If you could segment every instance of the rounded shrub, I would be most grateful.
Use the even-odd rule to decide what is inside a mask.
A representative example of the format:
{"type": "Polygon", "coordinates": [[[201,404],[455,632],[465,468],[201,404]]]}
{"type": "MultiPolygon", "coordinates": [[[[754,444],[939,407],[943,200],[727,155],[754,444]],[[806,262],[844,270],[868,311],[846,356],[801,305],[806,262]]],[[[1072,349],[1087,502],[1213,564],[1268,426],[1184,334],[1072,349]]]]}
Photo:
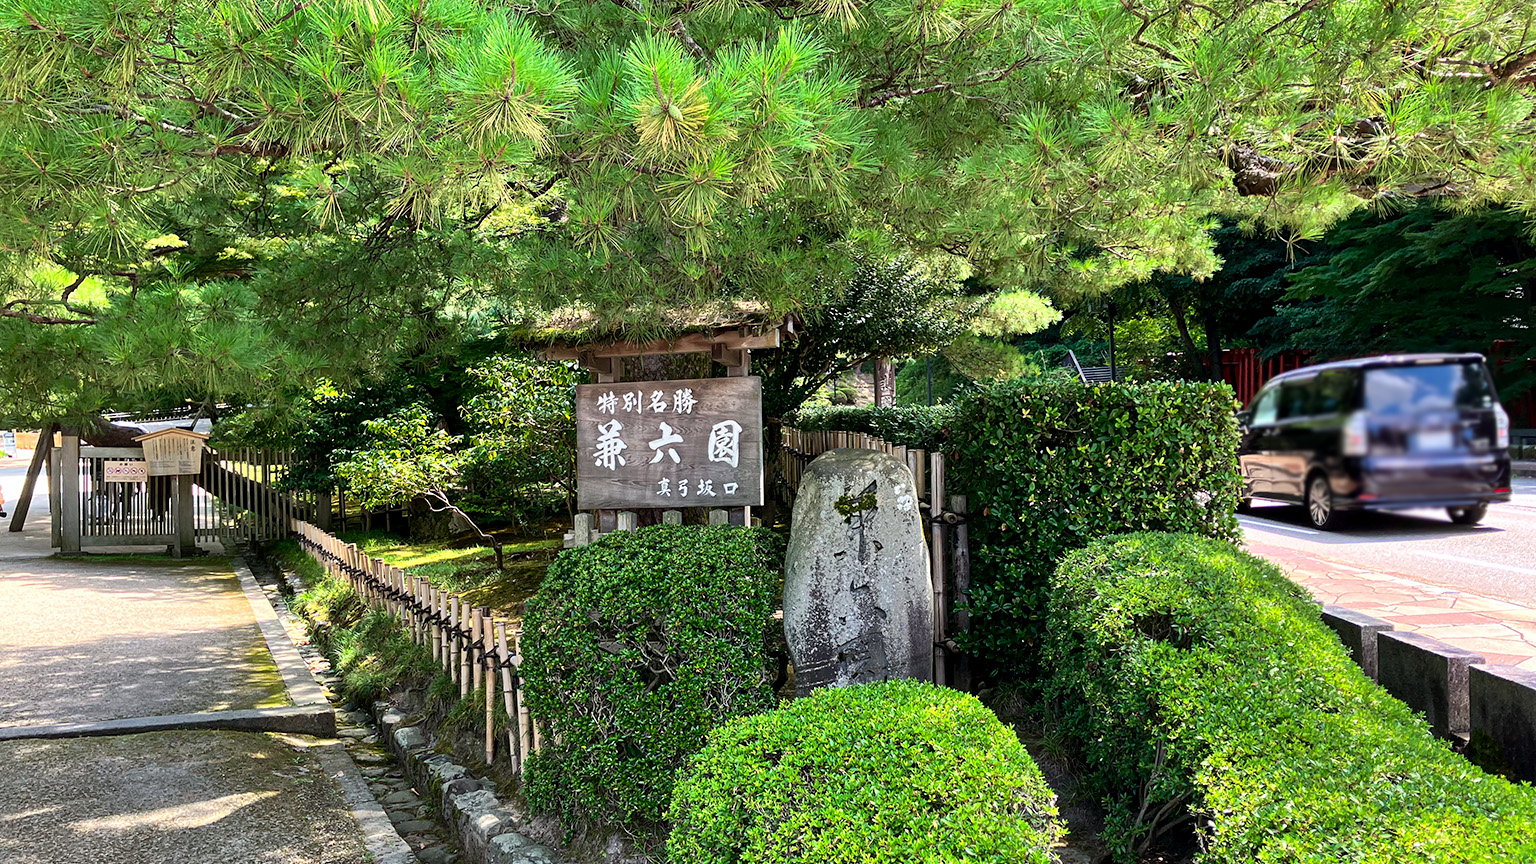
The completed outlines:
{"type": "Polygon", "coordinates": [[[643,828],[658,822],[665,813],[677,768],[704,745],[708,731],[726,720],[772,707],[770,650],[771,617],[780,595],[782,546],[774,533],[761,529],[690,526],[657,526],[608,534],[595,543],[562,553],[551,565],[538,593],[530,600],[524,621],[525,685],[530,711],[541,730],[545,747],[529,761],[527,794],[534,807],[572,819],[588,819],[643,828]]]}
{"type": "Polygon", "coordinates": [[[667,848],[670,864],[774,864],[789,861],[849,864],[928,862],[1048,862],[1060,830],[1052,791],[1014,733],[972,696],[921,682],[897,681],[819,691],[772,712],[736,720],[712,732],[708,746],[690,762],[674,792],[670,813],[673,825],[667,848]]]}
{"type": "Polygon", "coordinates": [[[1167,837],[1197,831],[1204,864],[1263,862],[1505,862],[1536,862],[1536,789],[1487,775],[1432,735],[1425,721],[1370,680],[1351,659],[1310,598],[1271,563],[1244,553],[1229,542],[1202,537],[1148,532],[1100,541],[1066,556],[1053,579],[1047,658],[1054,672],[1048,691],[1062,705],[1064,730],[1079,742],[1088,768],[1079,790],[1103,796],[1107,812],[1105,838],[1119,862],[1141,861],[1167,837]]]}

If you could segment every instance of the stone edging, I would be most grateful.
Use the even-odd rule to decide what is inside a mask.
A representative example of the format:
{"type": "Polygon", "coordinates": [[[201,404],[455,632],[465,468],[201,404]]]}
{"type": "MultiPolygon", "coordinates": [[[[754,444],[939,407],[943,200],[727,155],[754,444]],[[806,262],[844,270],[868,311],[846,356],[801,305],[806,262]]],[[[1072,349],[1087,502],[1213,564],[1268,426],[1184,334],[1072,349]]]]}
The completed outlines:
{"type": "Polygon", "coordinates": [[[433,802],[445,828],[452,833],[465,860],[474,864],[558,864],[559,858],[553,849],[536,843],[514,830],[517,818],[502,806],[495,794],[495,783],[470,776],[467,769],[432,749],[429,735],[420,725],[405,725],[406,716],[385,701],[373,705],[373,714],[385,745],[414,786],[433,802]]]}
{"type": "MultiPolygon", "coordinates": [[[[303,656],[304,651],[295,644],[292,632],[303,632],[303,622],[288,607],[276,589],[263,586],[256,580],[247,562],[240,556],[231,559],[273,658],[286,684],[290,698],[294,702],[318,700],[291,710],[303,710],[314,716],[323,716],[328,729],[325,733],[305,732],[333,739],[337,733],[335,711],[303,656]]],[[[337,740],[308,748],[336,785],[362,835],[365,848],[374,864],[418,864],[418,860],[399,834],[343,745],[337,740]]]]}

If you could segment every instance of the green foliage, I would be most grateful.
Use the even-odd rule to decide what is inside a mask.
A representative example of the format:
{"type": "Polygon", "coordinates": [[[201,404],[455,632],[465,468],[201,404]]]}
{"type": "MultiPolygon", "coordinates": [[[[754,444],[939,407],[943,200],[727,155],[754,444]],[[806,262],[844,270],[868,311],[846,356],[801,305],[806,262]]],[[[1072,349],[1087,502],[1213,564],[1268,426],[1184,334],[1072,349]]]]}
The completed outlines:
{"type": "Polygon", "coordinates": [[[1237,536],[1235,512],[1240,486],[1236,456],[1237,434],[1232,393],[1226,385],[1167,383],[1085,385],[1070,379],[1025,379],[976,389],[958,404],[948,439],[955,458],[950,469],[955,489],[968,495],[972,522],[971,632],[967,648],[1009,677],[1031,676],[1043,630],[1048,578],[1063,554],[1104,536],[1135,530],[1175,530],[1226,538],[1237,536]]]}
{"type": "MultiPolygon", "coordinates": [[[[1427,204],[1392,213],[1351,218],[1329,233],[1320,247],[1302,261],[1275,316],[1258,326],[1275,347],[1316,351],[1324,357],[1412,351],[1472,351],[1489,354],[1496,340],[1512,340],[1512,357],[1536,356],[1536,346],[1529,335],[1536,295],[1536,245],[1528,235],[1528,224],[1521,213],[1499,208],[1463,212],[1427,204]]],[[[1535,383],[1517,362],[1499,383],[1506,397],[1529,389],[1535,383]]]]}
{"type": "Polygon", "coordinates": [[[711,733],[709,746],[691,760],[674,792],[670,813],[673,826],[667,849],[671,864],[775,864],[786,861],[815,861],[830,864],[884,864],[974,862],[1047,864],[1056,860],[1050,849],[1061,832],[1052,791],[1014,733],[972,696],[918,682],[896,681],[841,688],[825,688],[768,713],[733,721],[711,733]]]}
{"type": "Polygon", "coordinates": [[[896,406],[920,406],[937,405],[951,402],[958,392],[970,383],[969,379],[954,370],[947,358],[941,354],[917,358],[901,367],[896,378],[896,406]]]}
{"type": "Polygon", "coordinates": [[[1260,861],[1443,862],[1524,862],[1536,858],[1536,790],[1488,776],[1431,735],[1424,720],[1369,681],[1322,622],[1309,596],[1272,565],[1217,539],[1145,533],[1096,543],[1063,559],[1052,584],[1047,656],[1054,675],[1050,687],[1092,770],[1087,786],[1107,798],[1107,832],[1121,862],[1137,861],[1136,846],[1191,816],[1202,837],[1202,861],[1220,864],[1260,861]]]}
{"type": "Polygon", "coordinates": [[[466,454],[457,449],[462,440],[437,428],[435,415],[423,405],[412,405],[394,412],[384,418],[363,422],[367,440],[362,449],[345,453],[345,459],[335,466],[336,474],[365,508],[402,506],[421,495],[436,492],[446,499],[446,491],[455,484],[467,460],[466,454]]]}
{"type": "Polygon", "coordinates": [[[963,296],[954,281],[935,275],[911,260],[861,260],[845,284],[838,284],[829,302],[804,312],[804,327],[797,337],[776,350],[753,353],[753,370],[763,378],[765,417],[784,417],[840,376],[874,358],[893,358],[935,350],[946,345],[970,328],[973,318],[987,310],[986,299],[963,296]]]}
{"type": "Polygon", "coordinates": [[[301,576],[309,586],[291,604],[295,613],[306,619],[311,640],[332,659],[332,670],[342,679],[338,689],[352,702],[367,705],[386,695],[397,683],[414,677],[427,678],[440,673],[427,649],[414,643],[397,618],[381,608],[368,608],[361,598],[345,581],[326,576],[322,568],[300,548],[296,541],[286,540],[274,544],[267,551],[285,567],[301,576]]]}
{"type": "Polygon", "coordinates": [[[931,408],[922,406],[858,407],[830,406],[826,407],[808,406],[800,408],[785,424],[804,431],[847,431],[874,435],[897,445],[934,450],[942,448],[947,426],[955,416],[951,406],[937,405],[931,408]]]}
{"type": "Polygon", "coordinates": [[[571,365],[542,361],[525,356],[497,355],[468,369],[476,392],[463,404],[462,413],[470,447],[464,469],[465,509],[507,518],[526,524],[537,523],[557,509],[564,512],[574,494],[575,456],[574,388],[584,376],[571,365]]]}
{"type": "Polygon", "coordinates": [[[704,745],[708,730],[729,719],[770,708],[769,621],[781,591],[779,539],[765,529],[657,526],[608,534],[594,544],[567,551],[555,560],[524,615],[525,682],[529,708],[543,730],[545,747],[528,765],[528,797],[533,806],[574,818],[646,827],[664,817],[677,768],[704,745]]]}
{"type": "Polygon", "coordinates": [[[570,308],[610,333],[658,332],[681,316],[708,321],[818,309],[865,255],[962,258],[1004,297],[1035,285],[1066,302],[1166,272],[1208,276],[1218,263],[1207,230],[1217,213],[1310,238],[1369,201],[1424,194],[1533,207],[1532,8],[1525,0],[1297,3],[1293,0],[964,2],[714,2],[656,7],[632,1],[540,0],[520,6],[452,0],[326,0],[322,2],[5,0],[0,9],[0,346],[7,358],[0,403],[18,419],[87,414],[109,403],[267,404],[326,378],[346,383],[432,346],[446,322],[520,323],[533,311],[570,308]]]}

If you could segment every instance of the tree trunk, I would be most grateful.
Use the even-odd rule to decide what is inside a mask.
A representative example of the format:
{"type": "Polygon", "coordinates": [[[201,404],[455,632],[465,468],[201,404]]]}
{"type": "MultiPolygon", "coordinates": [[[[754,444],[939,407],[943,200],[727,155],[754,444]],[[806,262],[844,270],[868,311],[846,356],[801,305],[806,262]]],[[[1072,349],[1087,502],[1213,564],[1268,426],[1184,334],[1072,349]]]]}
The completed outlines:
{"type": "Polygon", "coordinates": [[[1222,346],[1219,328],[1214,314],[1207,314],[1204,318],[1206,342],[1208,351],[1210,380],[1218,384],[1224,380],[1222,369],[1222,346]]]}
{"type": "Polygon", "coordinates": [[[1204,371],[1204,364],[1201,359],[1199,350],[1191,337],[1185,315],[1182,306],[1172,298],[1168,298],[1168,304],[1184,348],[1184,359],[1186,363],[1203,375],[1204,371]]]}

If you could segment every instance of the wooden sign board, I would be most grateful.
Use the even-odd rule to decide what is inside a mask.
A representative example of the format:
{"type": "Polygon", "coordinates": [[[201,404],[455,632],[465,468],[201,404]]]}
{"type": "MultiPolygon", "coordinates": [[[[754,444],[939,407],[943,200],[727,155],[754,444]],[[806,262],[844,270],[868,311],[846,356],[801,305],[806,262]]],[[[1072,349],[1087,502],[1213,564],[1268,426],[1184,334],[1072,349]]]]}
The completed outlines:
{"type": "Polygon", "coordinates": [[[169,428],[135,438],[142,444],[148,466],[148,476],[171,476],[197,474],[201,472],[201,458],[207,436],[187,430],[169,428]]]}
{"type": "Polygon", "coordinates": [[[762,505],[764,498],[761,380],[757,376],[581,385],[576,388],[577,448],[577,505],[579,509],[679,509],[689,507],[719,508],[762,505]]]}
{"type": "Polygon", "coordinates": [[[147,482],[149,475],[147,462],[143,460],[103,460],[103,481],[110,483],[142,483],[147,482]]]}

